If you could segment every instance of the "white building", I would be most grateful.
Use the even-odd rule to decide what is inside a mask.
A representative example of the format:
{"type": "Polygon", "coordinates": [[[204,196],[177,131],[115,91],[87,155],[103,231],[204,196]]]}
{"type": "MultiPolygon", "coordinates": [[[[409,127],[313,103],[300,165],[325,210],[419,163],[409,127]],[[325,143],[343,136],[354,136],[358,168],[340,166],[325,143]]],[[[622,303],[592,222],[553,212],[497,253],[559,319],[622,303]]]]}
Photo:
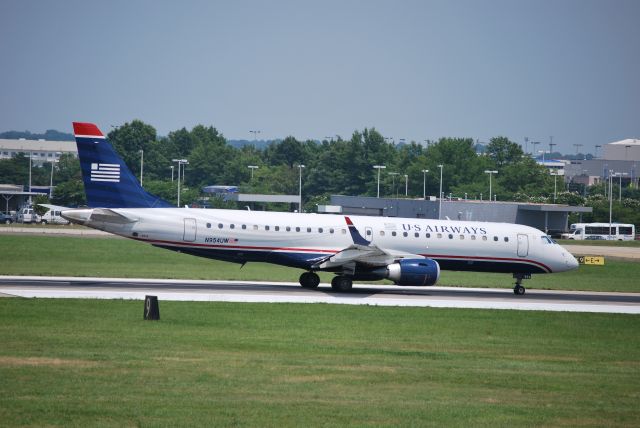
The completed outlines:
{"type": "Polygon", "coordinates": [[[20,153],[27,155],[31,154],[32,161],[34,165],[40,165],[46,162],[57,162],[60,156],[66,153],[70,153],[77,157],[77,149],[75,141],[58,141],[38,140],[16,139],[0,139],[0,159],[9,159],[20,153]]]}
{"type": "Polygon", "coordinates": [[[609,143],[604,145],[603,159],[610,160],[635,161],[640,161],[640,140],[636,139],[626,139],[620,141],[609,143]]]}

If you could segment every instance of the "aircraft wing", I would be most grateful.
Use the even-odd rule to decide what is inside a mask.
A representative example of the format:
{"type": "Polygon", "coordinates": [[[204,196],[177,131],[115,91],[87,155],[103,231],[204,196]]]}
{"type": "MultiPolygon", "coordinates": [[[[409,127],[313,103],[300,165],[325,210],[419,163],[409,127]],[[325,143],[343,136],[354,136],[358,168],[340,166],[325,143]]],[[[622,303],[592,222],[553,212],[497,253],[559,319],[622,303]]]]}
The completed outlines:
{"type": "Polygon", "coordinates": [[[364,265],[370,267],[386,266],[404,258],[413,259],[423,259],[424,256],[380,248],[371,244],[366,246],[362,245],[354,244],[327,258],[321,261],[314,267],[320,269],[333,268],[353,264],[364,265]]]}
{"type": "Polygon", "coordinates": [[[354,266],[357,264],[371,267],[386,266],[399,260],[404,258],[415,259],[423,259],[423,256],[404,252],[381,248],[363,238],[349,217],[345,216],[345,220],[352,238],[353,244],[333,255],[318,262],[313,268],[322,269],[333,268],[343,266],[354,266]]]}

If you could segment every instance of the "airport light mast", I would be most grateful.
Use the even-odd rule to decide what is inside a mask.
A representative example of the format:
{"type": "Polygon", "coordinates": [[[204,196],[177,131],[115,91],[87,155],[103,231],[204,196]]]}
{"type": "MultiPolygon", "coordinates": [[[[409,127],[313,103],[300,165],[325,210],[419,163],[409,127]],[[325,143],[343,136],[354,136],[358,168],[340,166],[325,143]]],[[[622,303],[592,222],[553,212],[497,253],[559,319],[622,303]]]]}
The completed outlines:
{"type": "Polygon", "coordinates": [[[489,198],[490,202],[492,198],[492,176],[493,174],[497,174],[499,172],[496,170],[486,170],[483,172],[489,174],[489,198]]]}
{"type": "Polygon", "coordinates": [[[174,159],[171,161],[179,163],[178,164],[178,173],[177,175],[178,179],[177,200],[177,207],[180,207],[181,187],[181,179],[180,172],[182,165],[185,165],[189,163],[187,159],[174,159]]]}
{"type": "Polygon", "coordinates": [[[423,173],[423,199],[426,200],[426,173],[430,172],[429,171],[428,169],[424,169],[420,171],[424,172],[423,173]]]}
{"type": "Polygon", "coordinates": [[[374,165],[373,168],[378,170],[377,177],[377,198],[381,197],[380,196],[380,170],[382,169],[386,169],[386,166],[384,165],[374,165]]]}

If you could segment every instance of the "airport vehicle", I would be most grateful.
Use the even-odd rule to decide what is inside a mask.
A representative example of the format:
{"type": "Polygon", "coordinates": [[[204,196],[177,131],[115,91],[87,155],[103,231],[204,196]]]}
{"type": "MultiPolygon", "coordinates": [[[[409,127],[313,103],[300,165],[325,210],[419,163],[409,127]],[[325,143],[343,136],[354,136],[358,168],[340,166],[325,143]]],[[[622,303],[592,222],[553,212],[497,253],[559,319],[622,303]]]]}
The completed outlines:
{"type": "Polygon", "coordinates": [[[11,224],[16,221],[16,217],[13,215],[8,214],[4,213],[0,213],[0,224],[11,224]]]}
{"type": "Polygon", "coordinates": [[[526,292],[521,282],[532,274],[568,271],[579,266],[573,256],[541,231],[527,226],[501,223],[292,213],[210,209],[176,208],[160,198],[146,192],[97,127],[89,123],[73,123],[87,200],[89,208],[62,210],[62,216],[70,221],[164,248],[193,255],[239,263],[266,262],[304,269],[299,282],[303,288],[316,288],[320,281],[316,271],[330,271],[336,274],[331,283],[333,289],[340,292],[351,291],[353,281],[388,279],[405,286],[427,286],[437,283],[441,269],[512,273],[516,281],[513,293],[521,295],[526,292]]]}
{"type": "Polygon", "coordinates": [[[47,212],[41,216],[41,223],[46,224],[63,224],[65,225],[71,223],[67,220],[61,216],[61,211],[67,208],[58,206],[52,205],[43,204],[44,207],[48,208],[47,212]]]}
{"type": "Polygon", "coordinates": [[[634,240],[635,234],[635,225],[631,224],[613,223],[575,223],[570,226],[570,232],[562,235],[562,239],[585,240],[583,239],[616,240],[634,240]]]}
{"type": "Polygon", "coordinates": [[[17,217],[17,223],[39,223],[41,219],[39,215],[33,210],[33,207],[24,207],[19,210],[17,217]]]}

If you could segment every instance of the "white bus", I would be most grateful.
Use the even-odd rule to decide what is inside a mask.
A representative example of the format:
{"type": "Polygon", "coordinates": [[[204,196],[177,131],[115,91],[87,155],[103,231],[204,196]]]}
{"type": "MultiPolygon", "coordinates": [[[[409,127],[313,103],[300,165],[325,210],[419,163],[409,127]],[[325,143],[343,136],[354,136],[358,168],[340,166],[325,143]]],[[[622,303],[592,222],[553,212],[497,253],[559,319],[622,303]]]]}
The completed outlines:
{"type": "Polygon", "coordinates": [[[610,223],[577,223],[570,226],[570,232],[562,235],[563,239],[586,240],[635,240],[635,226],[632,224],[610,223]]]}

